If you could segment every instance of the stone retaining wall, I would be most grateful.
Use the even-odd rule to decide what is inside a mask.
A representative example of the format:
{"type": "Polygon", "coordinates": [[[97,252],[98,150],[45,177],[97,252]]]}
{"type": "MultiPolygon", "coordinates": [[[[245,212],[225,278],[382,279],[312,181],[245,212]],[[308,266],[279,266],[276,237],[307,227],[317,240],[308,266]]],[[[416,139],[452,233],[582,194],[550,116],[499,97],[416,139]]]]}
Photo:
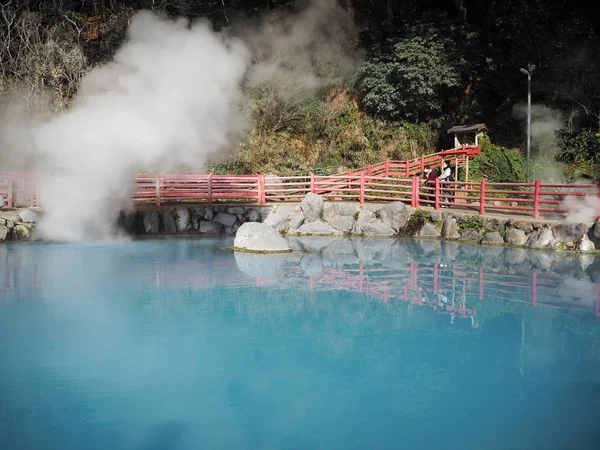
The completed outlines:
{"type": "MultiPolygon", "coordinates": [[[[533,248],[548,248],[562,250],[593,251],[600,248],[600,223],[571,225],[547,223],[516,219],[502,220],[462,214],[451,210],[437,211],[414,210],[401,202],[361,205],[355,202],[326,202],[318,195],[308,194],[301,203],[261,206],[230,206],[218,205],[196,206],[179,206],[160,210],[144,211],[122,215],[119,226],[132,235],[140,236],[185,234],[190,235],[233,235],[243,222],[264,222],[283,234],[297,236],[357,236],[380,237],[410,236],[494,245],[506,245],[533,248]]],[[[29,239],[32,233],[32,224],[34,217],[12,219],[0,219],[0,241],[29,239]]]]}

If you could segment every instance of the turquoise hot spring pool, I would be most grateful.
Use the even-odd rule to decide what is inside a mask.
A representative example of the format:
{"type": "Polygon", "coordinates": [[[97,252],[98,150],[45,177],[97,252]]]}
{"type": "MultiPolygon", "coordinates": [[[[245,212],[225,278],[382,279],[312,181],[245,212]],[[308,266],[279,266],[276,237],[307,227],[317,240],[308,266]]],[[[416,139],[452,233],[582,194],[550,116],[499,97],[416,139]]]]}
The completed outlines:
{"type": "Polygon", "coordinates": [[[465,245],[450,242],[402,240],[299,238],[292,241],[296,252],[280,255],[235,254],[226,248],[232,239],[148,240],[106,244],[72,245],[36,242],[0,245],[0,449],[62,450],[323,449],[600,449],[600,257],[465,245]]]}

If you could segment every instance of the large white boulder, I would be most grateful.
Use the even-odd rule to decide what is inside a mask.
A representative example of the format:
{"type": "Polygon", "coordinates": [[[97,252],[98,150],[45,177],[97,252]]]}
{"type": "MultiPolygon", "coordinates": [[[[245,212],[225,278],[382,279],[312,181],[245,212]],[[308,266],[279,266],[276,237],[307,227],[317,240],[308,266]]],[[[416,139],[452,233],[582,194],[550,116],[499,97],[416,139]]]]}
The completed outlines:
{"type": "Polygon", "coordinates": [[[290,252],[291,249],[286,240],[273,228],[263,223],[253,222],[246,222],[238,228],[234,241],[234,246],[236,250],[259,252],[290,252]]]}

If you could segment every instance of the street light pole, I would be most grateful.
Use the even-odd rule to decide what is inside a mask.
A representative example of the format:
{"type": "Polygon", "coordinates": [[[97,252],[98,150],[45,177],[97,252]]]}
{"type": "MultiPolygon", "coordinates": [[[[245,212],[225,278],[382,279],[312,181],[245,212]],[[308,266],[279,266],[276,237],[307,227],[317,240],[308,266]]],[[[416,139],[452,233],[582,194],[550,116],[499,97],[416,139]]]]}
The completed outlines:
{"type": "Polygon", "coordinates": [[[520,68],[520,72],[521,72],[527,75],[528,100],[527,123],[527,151],[526,172],[526,176],[527,182],[530,182],[530,165],[531,143],[531,74],[535,68],[535,65],[529,64],[528,66],[528,70],[520,68]]]}

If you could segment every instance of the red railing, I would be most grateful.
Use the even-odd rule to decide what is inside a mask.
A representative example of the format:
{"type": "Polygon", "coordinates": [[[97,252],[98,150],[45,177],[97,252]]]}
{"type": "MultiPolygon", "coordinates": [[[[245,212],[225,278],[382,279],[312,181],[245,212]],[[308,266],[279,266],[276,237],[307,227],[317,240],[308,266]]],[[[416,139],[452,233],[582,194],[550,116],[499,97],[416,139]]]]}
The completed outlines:
{"type": "MultiPolygon", "coordinates": [[[[425,185],[419,177],[404,178],[366,175],[362,173],[347,175],[272,177],[267,178],[263,175],[218,175],[140,174],[136,177],[133,198],[138,203],[150,202],[158,204],[184,202],[211,203],[217,202],[262,204],[281,201],[300,201],[309,192],[321,194],[325,199],[366,202],[402,201],[413,207],[429,206],[435,209],[446,207],[477,211],[480,215],[488,212],[525,214],[538,218],[541,213],[564,213],[569,211],[563,206],[566,197],[579,198],[587,196],[600,196],[600,186],[596,184],[567,184],[545,183],[537,180],[533,183],[490,183],[485,180],[478,182],[454,182],[445,184],[436,179],[435,185],[425,185]]],[[[38,206],[37,183],[36,178],[29,174],[12,174],[8,176],[0,176],[0,194],[9,206],[38,206]]]]}
{"type": "Polygon", "coordinates": [[[12,172],[10,173],[0,173],[0,195],[4,200],[5,206],[9,207],[22,206],[39,206],[38,201],[38,184],[36,178],[33,174],[25,172],[12,172]]]}
{"type": "Polygon", "coordinates": [[[402,177],[410,177],[424,172],[425,165],[429,165],[432,169],[442,166],[443,161],[449,161],[457,167],[464,165],[469,157],[475,157],[481,153],[481,146],[473,146],[463,145],[462,147],[450,149],[427,155],[422,155],[416,158],[408,160],[387,160],[381,163],[354,170],[350,169],[347,175],[359,175],[363,174],[367,176],[402,177]]]}

